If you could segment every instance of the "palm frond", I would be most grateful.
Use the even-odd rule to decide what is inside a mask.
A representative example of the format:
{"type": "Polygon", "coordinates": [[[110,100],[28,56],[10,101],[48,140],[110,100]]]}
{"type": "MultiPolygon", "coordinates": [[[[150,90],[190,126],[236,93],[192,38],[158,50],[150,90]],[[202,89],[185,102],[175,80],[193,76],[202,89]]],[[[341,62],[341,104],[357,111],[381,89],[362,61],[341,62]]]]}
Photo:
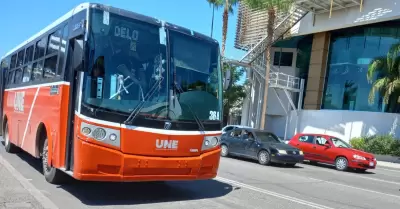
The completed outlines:
{"type": "Polygon", "coordinates": [[[374,74],[377,72],[382,71],[384,68],[386,61],[384,58],[376,58],[376,59],[372,61],[372,62],[368,67],[367,75],[367,79],[369,83],[373,83],[372,82],[374,78],[374,74]]]}
{"type": "Polygon", "coordinates": [[[398,44],[393,44],[390,49],[387,55],[387,60],[388,72],[393,75],[398,75],[398,68],[394,65],[398,64],[399,59],[400,47],[400,43],[396,43],[398,44]]]}
{"type": "Polygon", "coordinates": [[[223,6],[225,3],[225,1],[223,0],[207,0],[207,1],[210,5],[214,5],[216,9],[223,7],[223,6]]]}
{"type": "Polygon", "coordinates": [[[376,92],[378,92],[386,94],[387,90],[386,89],[389,83],[389,79],[385,77],[384,78],[378,79],[374,82],[370,91],[369,94],[368,100],[369,104],[373,104],[374,102],[376,92]]]}
{"type": "Polygon", "coordinates": [[[250,8],[256,10],[266,10],[275,9],[279,11],[288,11],[293,4],[294,2],[294,0],[241,0],[250,8]]]}

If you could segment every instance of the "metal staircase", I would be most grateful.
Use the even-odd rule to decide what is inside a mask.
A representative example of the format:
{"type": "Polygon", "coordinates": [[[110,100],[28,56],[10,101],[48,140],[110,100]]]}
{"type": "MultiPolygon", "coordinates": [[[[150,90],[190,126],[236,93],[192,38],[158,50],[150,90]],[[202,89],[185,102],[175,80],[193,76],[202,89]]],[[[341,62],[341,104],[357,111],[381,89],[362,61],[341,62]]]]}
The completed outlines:
{"type": "Polygon", "coordinates": [[[241,62],[247,63],[251,63],[256,59],[264,54],[264,52],[268,46],[271,46],[278,41],[288,37],[290,36],[290,29],[298,23],[308,12],[308,11],[301,9],[298,7],[294,6],[286,17],[285,17],[279,22],[276,25],[274,29],[274,35],[272,43],[268,43],[268,39],[267,34],[251,49],[244,55],[240,61],[241,62]]]}
{"type": "MultiPolygon", "coordinates": [[[[268,48],[277,42],[283,39],[290,37],[292,28],[309,12],[301,7],[294,5],[290,11],[288,12],[286,16],[280,17],[282,14],[277,14],[277,22],[274,29],[274,35],[272,42],[268,43],[268,39],[267,34],[264,34],[260,41],[256,44],[238,61],[234,60],[225,59],[222,61],[235,65],[237,65],[249,68],[258,75],[256,79],[264,83],[266,75],[266,61],[264,53],[268,48]]],[[[278,95],[276,89],[282,89],[285,93],[288,98],[292,108],[296,110],[297,108],[291,98],[291,92],[295,92],[302,93],[302,82],[300,78],[279,72],[279,69],[271,64],[270,71],[269,80],[268,78],[269,87],[274,88],[274,92],[278,95]]],[[[266,29],[262,32],[266,33],[266,29]]]]}
{"type": "MultiPolygon", "coordinates": [[[[223,59],[223,61],[234,65],[246,67],[250,73],[249,80],[254,91],[255,84],[265,83],[266,79],[268,82],[268,87],[271,88],[278,99],[287,117],[289,114],[288,106],[283,103],[277,90],[282,90],[286,96],[292,109],[298,114],[302,104],[304,85],[304,79],[283,73],[270,62],[270,68],[268,79],[266,77],[267,62],[265,56],[265,51],[279,41],[290,37],[295,25],[301,21],[310,11],[315,19],[315,15],[329,12],[331,18],[332,11],[344,9],[356,6],[360,6],[360,11],[362,10],[363,0],[295,0],[291,10],[287,13],[280,13],[276,14],[276,24],[274,28],[274,33],[271,41],[267,36],[265,11],[258,11],[254,14],[250,15],[246,15],[250,9],[243,6],[239,13],[244,13],[244,15],[239,14],[237,33],[235,41],[235,48],[241,49],[248,52],[239,60],[233,60],[223,59]],[[295,105],[292,99],[292,93],[299,93],[298,105],[295,105]]],[[[260,115],[260,100],[256,106],[254,103],[250,105],[248,118],[252,117],[249,112],[254,115],[253,104],[257,109],[257,115],[260,115]]],[[[260,95],[264,94],[264,88],[262,89],[257,89],[260,95]]],[[[285,127],[285,138],[287,128],[285,127]]],[[[297,116],[296,123],[296,128],[298,118],[297,116]]],[[[286,117],[286,126],[288,119],[286,117]]]]}

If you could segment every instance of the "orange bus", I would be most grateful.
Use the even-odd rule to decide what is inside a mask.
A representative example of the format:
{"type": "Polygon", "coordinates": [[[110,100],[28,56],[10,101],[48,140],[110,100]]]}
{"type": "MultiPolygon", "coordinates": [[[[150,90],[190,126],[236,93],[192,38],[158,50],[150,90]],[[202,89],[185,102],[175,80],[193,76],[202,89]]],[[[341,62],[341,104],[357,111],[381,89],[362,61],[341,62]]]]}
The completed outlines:
{"type": "Polygon", "coordinates": [[[6,54],[1,60],[1,96],[2,132],[7,152],[13,153],[23,150],[42,161],[44,177],[49,183],[58,184],[64,183],[68,175],[76,179],[86,181],[157,181],[210,179],[216,177],[220,159],[220,139],[222,124],[222,91],[228,85],[230,74],[222,75],[219,45],[216,40],[186,28],[122,9],[84,2],[6,54]]]}

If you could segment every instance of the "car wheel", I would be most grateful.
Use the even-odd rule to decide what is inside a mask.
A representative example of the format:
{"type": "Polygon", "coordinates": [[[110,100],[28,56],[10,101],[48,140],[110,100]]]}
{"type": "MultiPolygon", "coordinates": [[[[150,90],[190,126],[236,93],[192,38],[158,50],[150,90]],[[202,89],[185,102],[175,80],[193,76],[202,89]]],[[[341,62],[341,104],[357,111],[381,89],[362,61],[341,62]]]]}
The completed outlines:
{"type": "Polygon", "coordinates": [[[261,165],[270,165],[271,163],[271,159],[270,155],[267,151],[263,150],[259,152],[258,156],[258,160],[261,165]]]}
{"type": "Polygon", "coordinates": [[[20,151],[20,148],[13,144],[10,140],[9,133],[8,123],[7,121],[5,125],[4,136],[4,143],[6,152],[11,153],[16,153],[20,151]]]}
{"type": "Polygon", "coordinates": [[[48,140],[46,136],[46,138],[43,146],[42,157],[42,163],[43,173],[46,180],[48,182],[52,184],[60,184],[65,183],[68,179],[68,178],[67,174],[66,174],[54,167],[48,164],[48,140]]]}
{"type": "Polygon", "coordinates": [[[224,144],[222,144],[221,147],[221,156],[226,157],[228,156],[229,152],[228,146],[224,144]]]}
{"type": "Polygon", "coordinates": [[[339,157],[336,159],[335,166],[337,170],[343,171],[347,170],[348,166],[348,160],[344,157],[339,157]]]}

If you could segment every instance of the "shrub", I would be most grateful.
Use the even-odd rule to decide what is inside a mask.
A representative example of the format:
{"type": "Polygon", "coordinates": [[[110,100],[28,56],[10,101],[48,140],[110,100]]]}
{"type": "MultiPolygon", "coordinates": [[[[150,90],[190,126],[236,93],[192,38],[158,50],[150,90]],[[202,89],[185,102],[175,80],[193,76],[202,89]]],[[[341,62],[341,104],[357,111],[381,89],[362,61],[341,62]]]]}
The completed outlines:
{"type": "Polygon", "coordinates": [[[375,135],[377,136],[363,137],[357,137],[350,140],[350,144],[351,144],[353,148],[368,152],[370,153],[382,155],[387,155],[400,156],[400,140],[397,139],[391,135],[375,135]]]}
{"type": "Polygon", "coordinates": [[[366,138],[364,137],[357,137],[350,140],[350,142],[351,146],[355,149],[362,150],[362,151],[366,151],[366,138]]]}

